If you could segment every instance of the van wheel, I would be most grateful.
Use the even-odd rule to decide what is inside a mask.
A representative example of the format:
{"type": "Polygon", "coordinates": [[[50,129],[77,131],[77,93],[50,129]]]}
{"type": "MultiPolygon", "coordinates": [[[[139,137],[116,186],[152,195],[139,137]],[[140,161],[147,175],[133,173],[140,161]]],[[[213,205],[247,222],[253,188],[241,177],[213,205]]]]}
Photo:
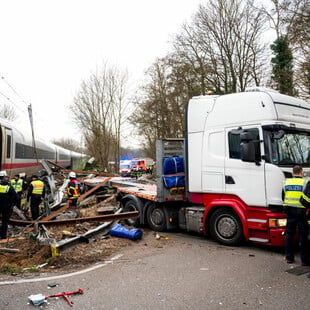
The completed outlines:
{"type": "Polygon", "coordinates": [[[166,216],[164,211],[163,208],[159,207],[155,205],[151,205],[147,210],[147,221],[149,226],[152,230],[162,232],[160,231],[165,231],[167,228],[166,220],[166,216]]]}
{"type": "Polygon", "coordinates": [[[236,213],[232,209],[226,208],[220,208],[213,213],[210,219],[210,231],[211,235],[215,240],[224,245],[235,246],[241,244],[243,240],[243,236],[242,225],[240,220],[236,213]]]}
{"type": "MultiPolygon", "coordinates": [[[[136,201],[132,200],[128,200],[125,204],[124,209],[123,207],[123,212],[129,212],[138,211],[140,215],[141,214],[141,210],[136,201]]],[[[126,219],[125,222],[127,224],[130,226],[138,227],[140,224],[140,216],[136,218],[134,218],[126,219]]]]}

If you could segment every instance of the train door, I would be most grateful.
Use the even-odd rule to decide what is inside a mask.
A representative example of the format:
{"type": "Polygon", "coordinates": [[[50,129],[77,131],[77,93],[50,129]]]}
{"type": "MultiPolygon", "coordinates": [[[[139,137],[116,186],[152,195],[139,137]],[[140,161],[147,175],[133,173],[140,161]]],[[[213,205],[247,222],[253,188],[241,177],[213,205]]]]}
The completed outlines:
{"type": "Polygon", "coordinates": [[[4,170],[10,170],[14,167],[12,167],[12,163],[13,159],[12,160],[13,152],[13,139],[12,130],[8,128],[4,128],[4,141],[0,144],[3,146],[2,153],[2,157],[3,161],[1,167],[4,167],[3,171],[4,170]]]}

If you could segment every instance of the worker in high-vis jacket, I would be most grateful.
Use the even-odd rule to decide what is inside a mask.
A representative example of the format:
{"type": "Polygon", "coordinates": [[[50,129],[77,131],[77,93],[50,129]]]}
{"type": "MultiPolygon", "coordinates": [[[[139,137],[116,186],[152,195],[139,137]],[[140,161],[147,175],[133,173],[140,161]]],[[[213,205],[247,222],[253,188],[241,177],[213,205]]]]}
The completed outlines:
{"type": "Polygon", "coordinates": [[[308,229],[307,214],[310,204],[310,183],[305,181],[302,167],[298,165],[293,167],[293,177],[285,180],[283,191],[284,195],[283,204],[284,210],[287,214],[286,235],[285,250],[286,262],[290,264],[294,262],[294,240],[297,227],[299,231],[300,251],[301,264],[304,266],[309,265],[308,242],[308,229]]]}
{"type": "Polygon", "coordinates": [[[13,178],[10,183],[11,185],[15,190],[19,198],[16,204],[16,205],[20,210],[21,208],[21,202],[23,190],[24,185],[23,184],[24,180],[20,178],[19,174],[15,174],[13,178]]]}
{"type": "Polygon", "coordinates": [[[0,212],[2,219],[2,224],[0,232],[0,239],[4,239],[7,238],[8,223],[10,216],[11,216],[13,207],[16,203],[18,199],[18,196],[13,187],[10,186],[9,182],[10,180],[8,176],[3,176],[0,183],[0,212]]]}
{"type": "Polygon", "coordinates": [[[27,201],[28,203],[30,199],[30,206],[32,219],[35,220],[39,217],[39,206],[44,199],[45,193],[45,188],[44,184],[39,178],[37,175],[32,175],[32,180],[29,186],[27,196],[27,201]]]}
{"type": "Polygon", "coordinates": [[[68,176],[69,176],[69,181],[68,185],[66,189],[66,197],[68,198],[69,206],[72,207],[76,207],[77,205],[77,201],[79,197],[80,192],[79,188],[79,184],[76,178],[76,173],[73,171],[71,171],[68,176]]]}

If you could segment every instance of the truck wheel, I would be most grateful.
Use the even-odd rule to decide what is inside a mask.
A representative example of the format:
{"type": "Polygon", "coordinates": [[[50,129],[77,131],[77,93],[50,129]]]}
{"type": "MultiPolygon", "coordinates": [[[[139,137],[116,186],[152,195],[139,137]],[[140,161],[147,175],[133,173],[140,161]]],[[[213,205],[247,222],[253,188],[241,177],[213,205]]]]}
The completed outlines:
{"type": "Polygon", "coordinates": [[[240,244],[243,240],[243,236],[242,225],[240,220],[236,213],[232,210],[228,208],[220,208],[213,213],[210,220],[210,231],[211,235],[215,240],[224,245],[235,246],[240,244]]]}
{"type": "MultiPolygon", "coordinates": [[[[124,209],[123,207],[123,212],[129,212],[138,211],[141,215],[141,211],[136,201],[132,200],[128,200],[125,204],[124,209]]],[[[140,224],[140,216],[136,218],[127,219],[125,220],[126,224],[130,225],[131,226],[138,227],[140,224]]]]}
{"type": "Polygon", "coordinates": [[[159,207],[155,205],[151,205],[147,210],[147,221],[150,228],[155,231],[165,231],[167,227],[166,220],[166,216],[164,211],[163,208],[159,207]]]}

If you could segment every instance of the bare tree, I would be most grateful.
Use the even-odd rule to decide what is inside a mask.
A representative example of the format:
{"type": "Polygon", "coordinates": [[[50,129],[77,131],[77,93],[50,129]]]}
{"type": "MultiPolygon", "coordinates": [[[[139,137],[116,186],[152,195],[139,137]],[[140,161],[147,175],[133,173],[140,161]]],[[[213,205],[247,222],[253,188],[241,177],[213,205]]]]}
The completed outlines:
{"type": "Polygon", "coordinates": [[[12,105],[6,104],[4,102],[0,108],[0,117],[1,117],[10,121],[14,121],[17,117],[17,116],[16,112],[14,108],[12,108],[12,105]]]}
{"type": "Polygon", "coordinates": [[[210,58],[208,51],[201,42],[199,34],[197,33],[197,29],[192,25],[184,24],[182,28],[182,33],[178,34],[175,39],[173,45],[175,50],[175,54],[179,60],[179,67],[182,66],[187,68],[187,72],[183,73],[190,75],[192,71],[199,82],[200,88],[199,94],[205,95],[207,90],[210,86],[214,89],[214,85],[212,82],[212,86],[206,81],[207,77],[211,78],[212,74],[211,66],[208,66],[210,58]]]}
{"type": "MultiPolygon", "coordinates": [[[[291,37],[294,32],[294,28],[295,28],[301,25],[296,25],[296,21],[303,16],[305,17],[309,12],[309,5],[308,0],[270,0],[271,8],[266,7],[262,6],[262,10],[268,18],[270,25],[271,29],[274,29],[278,38],[285,36],[291,37]]],[[[302,26],[306,26],[304,23],[302,26]]],[[[294,41],[297,39],[299,38],[295,38],[294,41]]]]}
{"type": "Polygon", "coordinates": [[[298,90],[301,97],[310,98],[310,47],[309,43],[310,39],[310,8],[308,0],[271,0],[272,8],[263,8],[263,10],[268,17],[272,29],[274,29],[277,35],[277,39],[284,38],[289,42],[289,46],[292,50],[294,61],[294,87],[298,90]]]}
{"type": "Polygon", "coordinates": [[[202,88],[201,93],[204,94],[211,88],[215,93],[229,93],[244,90],[246,86],[255,85],[261,85],[264,68],[263,64],[264,60],[265,47],[260,41],[262,33],[264,30],[264,14],[253,6],[253,1],[230,0],[229,2],[224,0],[211,0],[205,5],[201,5],[193,19],[192,26],[184,25],[182,34],[177,36],[174,45],[178,51],[184,50],[184,58],[192,64],[200,78],[202,88]]]}
{"type": "MultiPolygon", "coordinates": [[[[135,111],[131,117],[131,121],[137,128],[148,154],[155,154],[155,140],[164,137],[178,137],[183,136],[184,128],[184,112],[186,102],[193,96],[206,94],[210,91],[217,94],[230,93],[240,91],[244,91],[246,87],[266,85],[271,76],[271,69],[270,62],[265,60],[271,59],[271,51],[265,43],[266,39],[264,35],[268,25],[267,15],[264,8],[255,7],[254,0],[210,0],[199,7],[191,22],[183,25],[182,30],[175,38],[173,42],[173,50],[165,57],[156,60],[152,66],[148,69],[145,83],[142,88],[142,94],[137,95],[135,99],[135,111]]],[[[270,25],[281,34],[285,28],[283,22],[274,19],[270,25]]],[[[308,70],[303,70],[304,75],[300,74],[300,78],[309,79],[308,70]]],[[[297,22],[292,22],[290,26],[291,31],[295,28],[297,34],[297,22]]],[[[283,7],[277,7],[275,12],[282,13],[283,7]]],[[[305,0],[294,0],[288,2],[307,1],[305,0]]]]}
{"type": "Polygon", "coordinates": [[[184,122],[184,103],[182,89],[178,90],[177,86],[172,79],[172,69],[169,56],[161,59],[157,59],[147,72],[147,82],[142,88],[143,94],[135,97],[135,110],[130,119],[133,124],[135,124],[140,135],[145,152],[148,156],[155,157],[155,140],[164,137],[178,137],[183,136],[184,122]]]}
{"type": "Polygon", "coordinates": [[[77,145],[77,141],[73,139],[67,138],[60,138],[62,139],[58,139],[51,141],[55,144],[62,147],[75,152],[81,153],[85,153],[85,151],[81,146],[77,145]]]}
{"type": "Polygon", "coordinates": [[[174,50],[165,57],[156,60],[147,72],[147,81],[143,87],[143,95],[137,96],[135,100],[136,109],[130,120],[136,125],[144,143],[145,148],[150,156],[155,155],[155,141],[160,138],[167,137],[182,137],[184,133],[184,117],[185,105],[192,96],[206,94],[210,91],[218,93],[226,93],[244,90],[246,86],[255,85],[260,85],[262,77],[264,46],[259,43],[263,28],[264,16],[261,11],[253,8],[252,1],[233,0],[229,2],[222,0],[210,0],[206,6],[201,5],[191,24],[183,24],[182,34],[177,35],[173,43],[174,50]]]}
{"type": "Polygon", "coordinates": [[[308,0],[295,0],[296,2],[293,10],[289,19],[288,26],[289,24],[288,38],[291,43],[293,50],[295,58],[295,78],[296,88],[299,90],[300,96],[306,99],[310,99],[310,36],[310,6],[308,0]]]}
{"type": "Polygon", "coordinates": [[[95,157],[99,165],[104,169],[108,169],[108,162],[111,161],[119,162],[120,148],[120,136],[123,114],[125,107],[125,89],[127,78],[127,74],[114,67],[109,68],[105,64],[99,73],[92,73],[88,81],[83,81],[79,91],[74,99],[74,103],[71,108],[75,120],[82,130],[84,135],[86,146],[90,154],[95,157]]]}

